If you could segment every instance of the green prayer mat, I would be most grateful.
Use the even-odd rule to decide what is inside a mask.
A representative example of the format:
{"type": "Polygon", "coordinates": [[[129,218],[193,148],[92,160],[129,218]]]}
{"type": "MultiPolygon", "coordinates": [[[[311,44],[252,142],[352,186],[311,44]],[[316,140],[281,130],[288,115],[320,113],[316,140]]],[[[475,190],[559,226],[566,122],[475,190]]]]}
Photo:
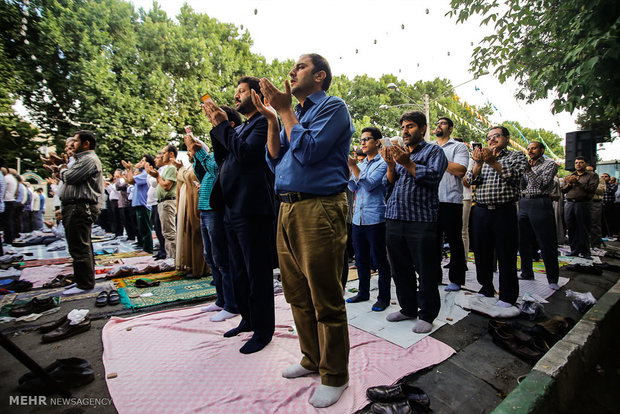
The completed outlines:
{"type": "Polygon", "coordinates": [[[204,298],[214,296],[216,292],[215,286],[211,286],[212,276],[198,279],[187,279],[167,282],[163,282],[158,286],[147,288],[138,288],[131,286],[120,288],[118,290],[123,305],[128,308],[141,308],[169,302],[199,298],[204,298]],[[140,296],[151,292],[152,296],[140,296]]]}

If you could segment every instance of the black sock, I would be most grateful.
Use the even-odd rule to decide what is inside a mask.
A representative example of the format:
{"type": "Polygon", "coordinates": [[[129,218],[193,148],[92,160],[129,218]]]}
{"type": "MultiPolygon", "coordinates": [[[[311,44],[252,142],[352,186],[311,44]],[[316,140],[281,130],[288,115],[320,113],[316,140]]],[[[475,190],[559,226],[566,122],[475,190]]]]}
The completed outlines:
{"type": "Polygon", "coordinates": [[[271,338],[268,339],[256,338],[254,336],[240,348],[240,352],[244,354],[249,354],[257,352],[263,349],[271,340],[271,338]]]}
{"type": "Polygon", "coordinates": [[[246,323],[245,324],[243,320],[239,325],[239,326],[230,330],[226,332],[223,336],[227,338],[237,336],[239,333],[252,331],[249,327],[249,324],[246,323]]]}

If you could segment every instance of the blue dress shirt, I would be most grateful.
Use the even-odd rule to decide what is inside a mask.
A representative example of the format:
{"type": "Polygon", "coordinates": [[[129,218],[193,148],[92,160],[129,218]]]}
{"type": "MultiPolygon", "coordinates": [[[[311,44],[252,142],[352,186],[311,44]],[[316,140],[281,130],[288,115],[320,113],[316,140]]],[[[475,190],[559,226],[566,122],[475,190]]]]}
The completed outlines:
{"type": "MultiPolygon", "coordinates": [[[[441,180],[439,186],[439,200],[443,203],[449,203],[462,204],[463,200],[463,188],[462,179],[446,171],[441,180]]],[[[469,163],[469,153],[466,145],[451,138],[441,147],[444,152],[449,162],[457,163],[467,168],[469,163]]]]}
{"type": "Polygon", "coordinates": [[[148,175],[146,170],[142,170],[138,175],[134,175],[135,187],[134,185],[132,200],[132,206],[135,207],[142,206],[147,207],[147,209],[151,210],[151,207],[147,205],[147,198],[149,186],[147,180],[148,175]]]}
{"type": "Polygon", "coordinates": [[[385,188],[383,184],[383,178],[386,174],[387,170],[387,165],[378,153],[371,161],[366,158],[362,162],[358,164],[360,171],[358,180],[352,173],[348,185],[349,190],[355,193],[354,210],[352,223],[356,225],[371,225],[385,222],[385,212],[386,208],[385,199],[385,188]]]}
{"type": "Polygon", "coordinates": [[[351,138],[355,130],[348,110],[343,100],[333,96],[328,97],[323,90],[307,96],[303,107],[298,104],[295,109],[299,122],[291,129],[290,143],[283,128],[280,135],[281,145],[280,152],[273,160],[267,151],[266,158],[275,176],[275,193],[300,192],[322,195],[330,195],[343,191],[347,184],[349,173],[347,161],[351,138]]]}
{"type": "MultiPolygon", "coordinates": [[[[401,164],[396,164],[395,170],[396,174],[396,179],[392,193],[387,203],[386,218],[396,220],[430,222],[436,222],[439,205],[438,189],[439,183],[447,167],[447,159],[442,149],[438,145],[422,141],[414,149],[409,157],[415,164],[415,178],[401,164]]],[[[384,184],[388,184],[387,175],[384,179],[384,184]]]]}

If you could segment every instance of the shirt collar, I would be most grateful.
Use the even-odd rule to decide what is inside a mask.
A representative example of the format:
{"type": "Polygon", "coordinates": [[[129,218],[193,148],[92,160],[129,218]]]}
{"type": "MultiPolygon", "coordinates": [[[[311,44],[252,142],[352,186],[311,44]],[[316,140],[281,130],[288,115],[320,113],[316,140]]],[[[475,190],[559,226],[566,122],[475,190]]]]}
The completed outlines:
{"type": "Polygon", "coordinates": [[[305,106],[303,107],[298,103],[295,108],[297,112],[305,112],[312,106],[320,103],[327,98],[326,92],[322,90],[309,95],[305,101],[305,106]]]}

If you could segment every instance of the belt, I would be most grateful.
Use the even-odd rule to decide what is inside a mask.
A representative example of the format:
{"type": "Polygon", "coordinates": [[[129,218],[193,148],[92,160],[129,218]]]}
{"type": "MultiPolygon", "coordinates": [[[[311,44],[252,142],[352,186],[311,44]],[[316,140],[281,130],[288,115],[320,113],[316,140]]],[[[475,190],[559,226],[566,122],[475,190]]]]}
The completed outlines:
{"type": "Polygon", "coordinates": [[[167,196],[169,197],[165,197],[161,199],[158,199],[158,203],[165,201],[172,200],[176,200],[176,196],[167,196]]]}
{"type": "Polygon", "coordinates": [[[476,206],[478,206],[484,208],[488,210],[494,210],[499,209],[510,206],[514,206],[514,202],[510,202],[508,203],[493,205],[478,204],[477,202],[476,206]]]}
{"type": "Polygon", "coordinates": [[[525,194],[524,193],[523,198],[532,199],[534,199],[549,198],[549,194],[543,194],[531,195],[525,194]]]}
{"type": "Polygon", "coordinates": [[[96,204],[98,203],[91,200],[85,199],[75,199],[77,200],[72,200],[62,201],[62,205],[67,205],[86,204],[96,204]]]}
{"type": "Polygon", "coordinates": [[[567,198],[566,201],[569,202],[585,202],[590,201],[592,200],[585,199],[581,199],[567,198]]]}
{"type": "Polygon", "coordinates": [[[304,200],[316,198],[321,197],[327,197],[335,195],[340,194],[340,192],[334,193],[335,194],[323,195],[299,192],[289,192],[287,193],[280,193],[277,195],[279,200],[284,203],[293,203],[304,200]]]}

